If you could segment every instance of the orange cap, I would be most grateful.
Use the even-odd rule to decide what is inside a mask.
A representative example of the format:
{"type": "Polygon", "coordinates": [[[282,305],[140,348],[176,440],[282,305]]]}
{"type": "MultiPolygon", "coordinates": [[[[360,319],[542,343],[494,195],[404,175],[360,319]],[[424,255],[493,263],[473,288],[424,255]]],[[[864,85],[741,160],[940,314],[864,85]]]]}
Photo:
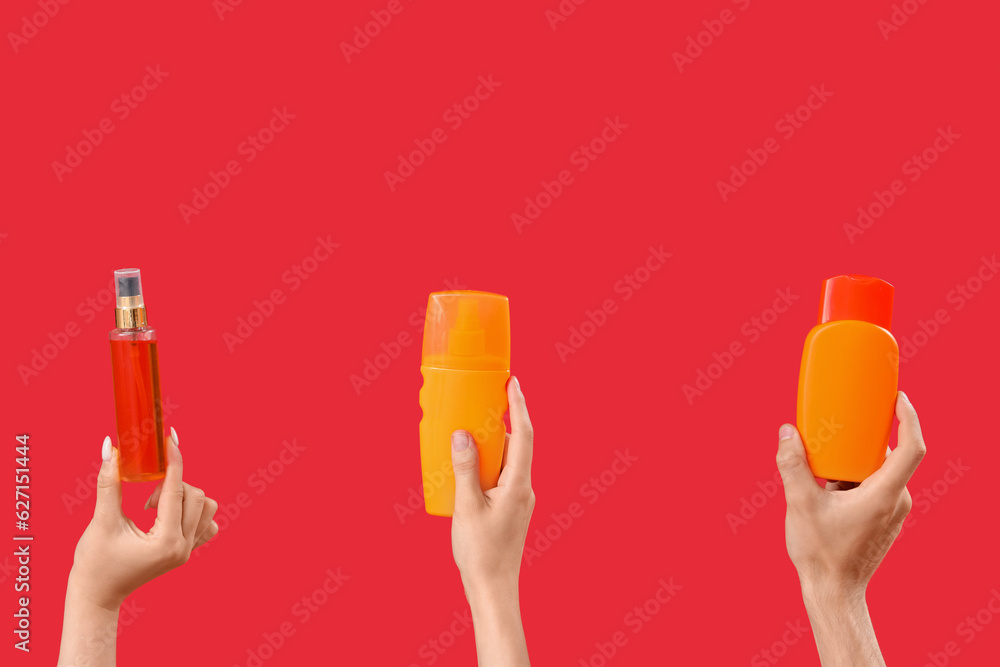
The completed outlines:
{"type": "Polygon", "coordinates": [[[463,290],[430,293],[426,316],[423,340],[422,365],[430,367],[463,370],[510,370],[510,343],[509,302],[506,296],[487,292],[463,290]]]}
{"type": "Polygon", "coordinates": [[[841,275],[825,280],[822,287],[819,314],[819,324],[834,320],[858,320],[868,322],[889,330],[891,326],[894,288],[891,284],[877,278],[859,275],[841,275]]]}

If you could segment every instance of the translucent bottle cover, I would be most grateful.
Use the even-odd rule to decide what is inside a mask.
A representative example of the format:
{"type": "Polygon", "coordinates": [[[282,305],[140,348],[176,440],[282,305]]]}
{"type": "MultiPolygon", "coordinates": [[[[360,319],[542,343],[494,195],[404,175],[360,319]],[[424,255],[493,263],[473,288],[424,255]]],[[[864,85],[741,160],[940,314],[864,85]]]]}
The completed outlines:
{"type": "Polygon", "coordinates": [[[864,275],[839,275],[824,281],[821,293],[819,316],[819,324],[835,320],[857,320],[869,322],[887,330],[891,328],[894,287],[886,281],[864,275]]]}
{"type": "Polygon", "coordinates": [[[425,322],[422,357],[422,365],[437,368],[461,370],[510,370],[510,341],[509,302],[506,296],[487,292],[463,290],[430,293],[425,322]]]}

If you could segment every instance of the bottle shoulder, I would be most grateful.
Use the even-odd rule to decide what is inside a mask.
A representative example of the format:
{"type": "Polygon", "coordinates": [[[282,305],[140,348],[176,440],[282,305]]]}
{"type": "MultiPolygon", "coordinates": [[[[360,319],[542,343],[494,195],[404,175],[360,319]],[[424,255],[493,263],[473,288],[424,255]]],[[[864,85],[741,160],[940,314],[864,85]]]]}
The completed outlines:
{"type": "Polygon", "coordinates": [[[142,328],[122,329],[115,328],[109,332],[109,341],[146,341],[150,342],[158,340],[156,330],[150,327],[140,327],[142,328]]]}

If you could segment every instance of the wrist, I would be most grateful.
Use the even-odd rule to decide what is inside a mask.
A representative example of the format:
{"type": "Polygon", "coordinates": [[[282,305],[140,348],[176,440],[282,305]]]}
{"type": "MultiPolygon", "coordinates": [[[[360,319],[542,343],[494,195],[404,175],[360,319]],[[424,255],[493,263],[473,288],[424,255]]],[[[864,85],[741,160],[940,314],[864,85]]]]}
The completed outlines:
{"type": "Polygon", "coordinates": [[[126,596],[119,596],[100,590],[89,578],[81,574],[74,565],[70,572],[67,587],[67,603],[71,602],[75,605],[80,605],[88,607],[98,612],[102,611],[117,615],[126,596]]]}

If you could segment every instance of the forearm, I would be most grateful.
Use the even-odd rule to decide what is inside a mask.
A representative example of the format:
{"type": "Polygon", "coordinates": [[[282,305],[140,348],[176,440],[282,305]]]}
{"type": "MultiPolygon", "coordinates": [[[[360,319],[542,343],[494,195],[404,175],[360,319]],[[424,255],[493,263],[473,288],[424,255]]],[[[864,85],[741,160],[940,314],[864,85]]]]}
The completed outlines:
{"type": "Polygon", "coordinates": [[[71,572],[67,589],[62,636],[60,647],[58,667],[114,667],[116,660],[116,644],[119,610],[117,606],[111,607],[101,606],[90,601],[71,572]]]}
{"type": "Polygon", "coordinates": [[[517,580],[511,583],[482,586],[467,586],[466,590],[472,613],[479,667],[526,667],[530,665],[520,613],[517,580]]]}
{"type": "Polygon", "coordinates": [[[803,584],[803,597],[814,635],[822,667],[885,667],[866,603],[864,590],[854,591],[831,590],[803,584]]]}

